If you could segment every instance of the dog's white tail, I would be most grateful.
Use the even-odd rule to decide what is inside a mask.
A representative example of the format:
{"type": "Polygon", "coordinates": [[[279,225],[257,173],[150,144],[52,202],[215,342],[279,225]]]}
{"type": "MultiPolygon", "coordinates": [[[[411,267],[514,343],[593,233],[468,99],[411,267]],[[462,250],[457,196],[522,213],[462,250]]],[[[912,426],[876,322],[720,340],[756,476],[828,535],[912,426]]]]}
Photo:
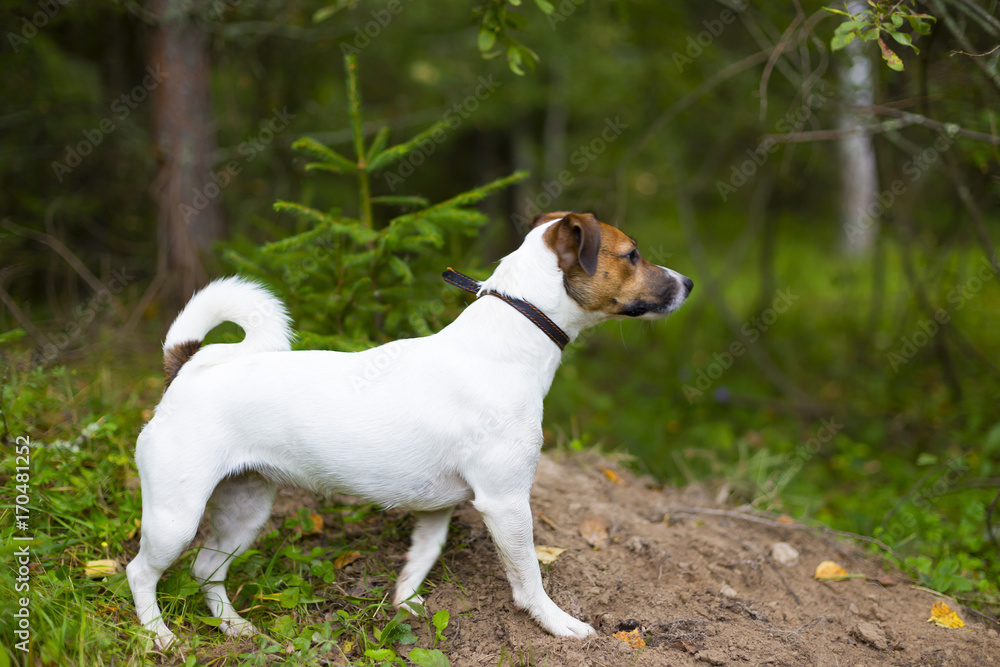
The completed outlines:
{"type": "Polygon", "coordinates": [[[163,345],[166,386],[170,384],[185,362],[197,352],[205,336],[216,326],[227,321],[236,323],[245,331],[244,341],[228,346],[235,356],[253,353],[290,350],[292,334],[289,316],[284,304],[262,285],[239,277],[229,277],[214,281],[193,296],[171,325],[163,345]]]}

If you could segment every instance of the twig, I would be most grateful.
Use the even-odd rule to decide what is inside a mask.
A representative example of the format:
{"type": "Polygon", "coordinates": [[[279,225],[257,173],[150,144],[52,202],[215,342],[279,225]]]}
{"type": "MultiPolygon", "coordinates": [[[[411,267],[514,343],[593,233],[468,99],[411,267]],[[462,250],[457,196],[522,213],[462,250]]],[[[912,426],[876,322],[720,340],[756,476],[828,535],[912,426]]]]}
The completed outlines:
{"type": "Polygon", "coordinates": [[[1000,48],[1000,44],[999,44],[989,51],[979,54],[974,54],[959,50],[955,50],[951,51],[951,56],[958,55],[963,55],[971,57],[976,58],[987,56],[995,52],[1000,48]]]}
{"type": "MultiPolygon", "coordinates": [[[[964,50],[971,52],[975,50],[972,46],[965,34],[964,30],[958,25],[954,17],[946,10],[945,3],[940,0],[927,0],[936,10],[936,12],[943,20],[944,25],[956,40],[960,43],[964,50]]],[[[983,59],[975,58],[972,61],[982,72],[989,82],[1000,92],[1000,74],[990,69],[983,59]]]]}
{"type": "MultiPolygon", "coordinates": [[[[14,233],[37,241],[50,247],[66,261],[88,285],[95,294],[104,291],[105,287],[102,283],[70,249],[57,238],[47,233],[41,233],[18,225],[8,220],[3,220],[1,224],[14,233]]],[[[121,305],[113,295],[111,302],[118,316],[124,318],[124,312],[121,305]]]]}
{"type": "Polygon", "coordinates": [[[780,571],[775,564],[770,556],[760,550],[754,545],[744,540],[740,540],[743,545],[758,553],[777,575],[785,587],[787,592],[791,595],[798,605],[802,605],[801,600],[790,586],[780,571]]]}
{"type": "Polygon", "coordinates": [[[764,135],[762,141],[768,140],[781,143],[796,143],[816,141],[836,140],[858,133],[872,134],[897,131],[908,125],[919,125],[951,134],[955,134],[993,145],[1000,145],[1000,136],[993,135],[963,128],[953,124],[936,121],[921,115],[879,105],[858,108],[892,116],[899,120],[883,121],[872,124],[861,125],[841,130],[822,130],[764,135]]]}
{"type": "Polygon", "coordinates": [[[760,122],[766,121],[767,107],[767,88],[771,73],[776,62],[780,57],[782,52],[787,46],[796,29],[803,18],[801,14],[797,14],[783,34],[778,43],[772,51],[763,72],[759,86],[760,106],[760,122]]]}
{"type": "MultiPolygon", "coordinates": [[[[864,542],[877,546],[901,563],[905,564],[904,558],[898,553],[879,539],[867,536],[831,528],[827,526],[813,526],[802,524],[786,524],[740,512],[710,508],[688,507],[672,507],[667,510],[671,515],[676,514],[704,515],[721,516],[737,519],[783,529],[804,530],[826,534],[864,542]]],[[[920,572],[919,568],[909,565],[913,569],[920,572]]]]}

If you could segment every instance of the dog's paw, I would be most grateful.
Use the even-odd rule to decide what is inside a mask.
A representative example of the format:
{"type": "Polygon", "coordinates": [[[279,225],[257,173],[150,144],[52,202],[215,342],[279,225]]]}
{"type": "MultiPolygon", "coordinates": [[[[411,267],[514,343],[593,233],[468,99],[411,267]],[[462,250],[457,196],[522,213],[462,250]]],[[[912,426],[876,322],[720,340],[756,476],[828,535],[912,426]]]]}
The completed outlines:
{"type": "Polygon", "coordinates": [[[167,652],[176,644],[177,638],[173,633],[167,631],[157,633],[153,640],[153,644],[157,651],[167,652]]]}
{"type": "Polygon", "coordinates": [[[397,592],[394,601],[394,605],[398,608],[411,614],[417,616],[425,616],[424,599],[420,595],[413,593],[397,592]]]}
{"type": "Polygon", "coordinates": [[[597,634],[593,627],[588,624],[577,619],[562,611],[560,616],[544,624],[547,630],[556,636],[577,638],[581,640],[597,634]]]}
{"type": "Polygon", "coordinates": [[[259,630],[251,623],[243,619],[225,620],[220,623],[219,628],[226,635],[232,637],[241,637],[261,634],[259,630]]]}

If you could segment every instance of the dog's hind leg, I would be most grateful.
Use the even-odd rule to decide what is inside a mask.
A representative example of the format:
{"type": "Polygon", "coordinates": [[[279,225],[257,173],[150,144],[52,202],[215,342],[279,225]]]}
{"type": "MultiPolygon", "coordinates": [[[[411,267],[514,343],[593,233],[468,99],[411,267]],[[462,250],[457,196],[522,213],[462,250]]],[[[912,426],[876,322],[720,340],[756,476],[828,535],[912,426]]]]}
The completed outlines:
{"type": "Polygon", "coordinates": [[[184,497],[154,500],[158,480],[151,480],[143,476],[143,506],[140,547],[139,553],[126,567],[127,578],[134,598],[136,611],[144,628],[154,633],[156,646],[162,650],[167,649],[176,638],[162,619],[161,611],[156,602],[156,586],[164,571],[173,564],[195,536],[205,505],[205,497],[184,497]]]}
{"type": "Polygon", "coordinates": [[[254,635],[259,631],[236,612],[225,589],[224,583],[231,561],[250,547],[270,515],[276,491],[275,484],[257,473],[246,473],[223,479],[216,487],[208,503],[211,531],[200,551],[192,569],[193,576],[200,583],[212,615],[221,619],[220,629],[229,636],[254,635]]]}
{"type": "Polygon", "coordinates": [[[399,577],[394,594],[394,603],[396,607],[402,607],[414,614],[421,613],[415,605],[423,605],[423,599],[415,593],[438,558],[446,539],[450,520],[454,507],[449,507],[444,509],[431,512],[414,512],[417,521],[412,537],[412,545],[407,555],[407,562],[399,577]]]}

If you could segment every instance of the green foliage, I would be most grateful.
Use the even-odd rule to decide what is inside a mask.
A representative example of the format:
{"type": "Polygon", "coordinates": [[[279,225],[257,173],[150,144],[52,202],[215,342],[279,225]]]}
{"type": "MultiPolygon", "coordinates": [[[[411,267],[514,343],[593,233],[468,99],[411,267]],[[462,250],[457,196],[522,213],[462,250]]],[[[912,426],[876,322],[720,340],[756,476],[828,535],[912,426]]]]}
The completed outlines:
{"type": "Polygon", "coordinates": [[[904,21],[909,23],[912,30],[921,35],[928,35],[931,31],[930,21],[936,21],[935,17],[928,14],[915,13],[914,2],[904,2],[880,0],[876,2],[868,2],[869,7],[853,14],[845,11],[824,7],[825,11],[842,16],[847,19],[838,25],[831,40],[831,47],[834,52],[845,47],[856,38],[866,42],[877,41],[883,59],[890,68],[897,71],[902,71],[904,66],[899,56],[887,46],[882,34],[888,35],[900,44],[912,48],[915,53],[919,53],[919,49],[914,45],[910,34],[902,31],[904,21]]]}
{"type": "Polygon", "coordinates": [[[371,177],[421,150],[448,129],[448,122],[441,120],[409,140],[386,148],[390,130],[383,127],[366,147],[355,56],[345,57],[353,154],[351,159],[308,136],[295,142],[292,148],[313,160],[305,165],[306,171],[320,171],[356,177],[357,213],[353,216],[343,214],[339,209],[323,211],[296,202],[278,201],[274,210],[292,215],[299,221],[299,231],[288,237],[242,253],[230,248],[225,257],[240,272],[261,278],[282,290],[301,330],[298,347],[349,350],[364,349],[384,341],[429,334],[441,324],[437,318],[445,311],[440,276],[453,253],[455,239],[474,236],[486,221],[486,215],[472,207],[485,197],[527,177],[522,171],[430,206],[424,197],[408,195],[372,196],[371,177]]]}
{"type": "MultiPolygon", "coordinates": [[[[477,43],[478,47],[484,58],[491,59],[505,53],[510,70],[518,75],[525,75],[525,67],[534,70],[539,59],[537,53],[526,46],[513,36],[510,32],[523,30],[528,24],[528,20],[510,7],[520,7],[522,0],[486,0],[476,8],[476,14],[480,21],[477,43]]],[[[533,0],[538,7],[545,15],[551,15],[557,10],[549,0],[533,0]]]]}

